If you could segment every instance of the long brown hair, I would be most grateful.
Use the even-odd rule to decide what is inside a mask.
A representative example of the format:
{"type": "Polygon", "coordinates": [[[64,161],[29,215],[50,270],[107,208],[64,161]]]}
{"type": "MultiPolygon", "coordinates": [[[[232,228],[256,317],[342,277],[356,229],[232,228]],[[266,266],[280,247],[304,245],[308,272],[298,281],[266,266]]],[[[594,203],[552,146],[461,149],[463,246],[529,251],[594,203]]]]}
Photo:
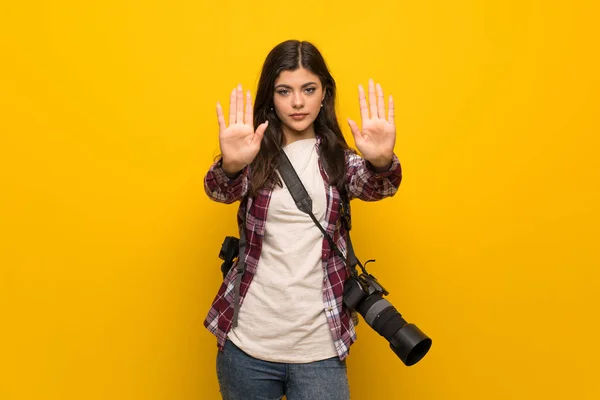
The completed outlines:
{"type": "Polygon", "coordinates": [[[329,178],[329,184],[336,186],[339,191],[344,192],[345,158],[345,152],[348,147],[337,120],[335,109],[336,85],[319,50],[311,42],[290,40],[279,44],[272,49],[264,62],[257,90],[254,106],[254,127],[268,120],[269,124],[262,140],[259,152],[251,164],[250,196],[254,196],[263,187],[281,186],[281,182],[275,171],[277,167],[279,150],[284,143],[284,137],[280,121],[275,112],[273,101],[275,80],[282,71],[293,71],[301,67],[308,70],[319,77],[325,94],[322,107],[314,123],[315,134],[321,136],[320,160],[329,178]]]}

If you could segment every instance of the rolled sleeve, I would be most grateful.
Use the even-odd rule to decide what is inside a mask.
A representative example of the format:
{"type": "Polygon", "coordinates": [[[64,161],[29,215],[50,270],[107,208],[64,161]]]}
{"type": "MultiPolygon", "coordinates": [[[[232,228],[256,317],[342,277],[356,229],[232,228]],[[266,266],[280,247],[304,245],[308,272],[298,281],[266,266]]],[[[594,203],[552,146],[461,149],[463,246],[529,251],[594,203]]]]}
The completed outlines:
{"type": "Polygon", "coordinates": [[[354,152],[348,152],[346,156],[346,175],[347,191],[351,199],[356,198],[366,201],[376,201],[384,198],[393,196],[397,191],[402,179],[402,172],[400,163],[398,158],[394,153],[390,168],[382,172],[376,172],[372,165],[354,152]]]}
{"type": "Polygon", "coordinates": [[[204,186],[206,194],[213,200],[219,202],[229,204],[241,199],[247,194],[249,185],[249,179],[248,175],[249,167],[245,167],[238,176],[232,179],[228,177],[222,167],[222,159],[218,159],[210,168],[204,179],[204,186]]]}

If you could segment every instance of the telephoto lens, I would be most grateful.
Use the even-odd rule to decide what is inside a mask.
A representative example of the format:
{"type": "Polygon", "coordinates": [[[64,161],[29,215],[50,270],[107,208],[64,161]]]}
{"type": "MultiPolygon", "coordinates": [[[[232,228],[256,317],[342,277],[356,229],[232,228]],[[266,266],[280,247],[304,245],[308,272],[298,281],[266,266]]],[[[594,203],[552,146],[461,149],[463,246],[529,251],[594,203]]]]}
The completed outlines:
{"type": "Polygon", "coordinates": [[[356,310],[364,319],[366,323],[390,343],[390,347],[406,366],[412,366],[423,358],[429,350],[433,341],[416,326],[404,320],[401,315],[391,303],[383,297],[385,291],[371,275],[361,275],[360,278],[353,277],[346,281],[344,289],[344,304],[352,310],[356,310]]]}

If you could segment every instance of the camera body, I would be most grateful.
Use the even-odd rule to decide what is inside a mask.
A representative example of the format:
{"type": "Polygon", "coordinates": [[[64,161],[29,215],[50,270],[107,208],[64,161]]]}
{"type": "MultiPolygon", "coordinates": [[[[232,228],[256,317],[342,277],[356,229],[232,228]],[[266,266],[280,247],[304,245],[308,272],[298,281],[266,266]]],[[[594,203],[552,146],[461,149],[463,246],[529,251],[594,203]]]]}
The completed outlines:
{"type": "Polygon", "coordinates": [[[352,311],[357,311],[364,319],[366,323],[390,343],[390,347],[406,366],[413,365],[422,359],[430,349],[432,340],[413,324],[408,323],[390,302],[382,297],[389,294],[373,275],[366,273],[363,268],[363,273],[358,274],[355,270],[353,275],[347,279],[344,285],[343,303],[352,311]]]}
{"type": "Polygon", "coordinates": [[[221,271],[224,279],[232,266],[235,258],[238,257],[239,249],[239,239],[231,236],[226,236],[222,244],[221,249],[219,253],[219,258],[225,261],[221,264],[221,271]]]}

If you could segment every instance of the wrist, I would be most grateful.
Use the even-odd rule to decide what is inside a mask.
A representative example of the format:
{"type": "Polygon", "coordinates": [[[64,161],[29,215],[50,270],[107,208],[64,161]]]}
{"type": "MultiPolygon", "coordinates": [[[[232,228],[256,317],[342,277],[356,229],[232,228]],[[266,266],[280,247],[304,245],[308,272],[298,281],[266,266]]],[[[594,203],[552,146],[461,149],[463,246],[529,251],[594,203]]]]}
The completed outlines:
{"type": "Polygon", "coordinates": [[[391,156],[385,156],[377,159],[369,160],[367,160],[376,171],[377,172],[384,172],[388,170],[391,166],[393,161],[393,157],[391,156]]]}
{"type": "Polygon", "coordinates": [[[245,165],[230,162],[226,161],[223,159],[221,159],[221,167],[226,175],[230,178],[232,179],[238,176],[242,171],[245,167],[245,165]]]}

